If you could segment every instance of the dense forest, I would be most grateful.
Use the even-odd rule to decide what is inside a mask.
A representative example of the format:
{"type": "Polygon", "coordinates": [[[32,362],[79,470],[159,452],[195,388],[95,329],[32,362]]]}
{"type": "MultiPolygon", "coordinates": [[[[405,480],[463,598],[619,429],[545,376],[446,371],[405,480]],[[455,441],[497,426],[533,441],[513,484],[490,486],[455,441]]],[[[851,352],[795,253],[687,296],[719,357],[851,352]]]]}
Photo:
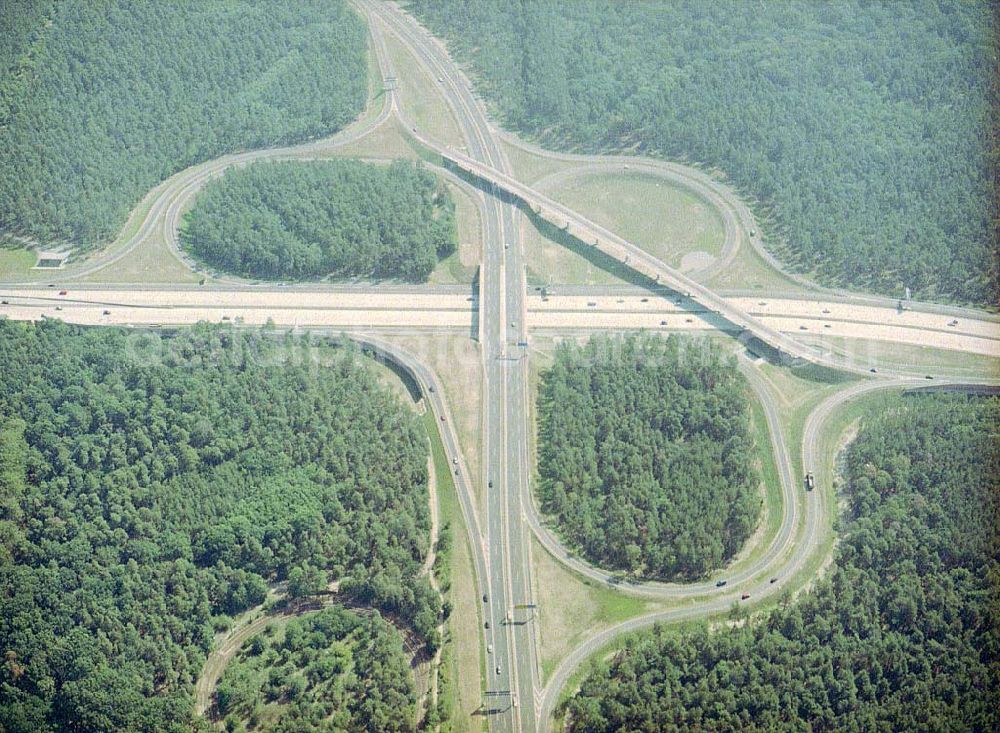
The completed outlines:
{"type": "Polygon", "coordinates": [[[991,111],[999,109],[996,4],[955,0],[923,0],[913,3],[793,0],[785,2],[610,2],[606,0],[511,2],[504,0],[413,0],[407,5],[470,64],[478,85],[507,126],[533,136],[549,147],[590,151],[627,150],[701,163],[722,169],[768,219],[766,244],[792,268],[814,273],[822,282],[901,295],[907,286],[918,296],[995,304],[998,291],[998,185],[1000,152],[991,111]]]}
{"type": "Polygon", "coordinates": [[[5,41],[0,47],[0,79],[5,79],[18,68],[17,62],[38,39],[39,34],[43,31],[49,15],[54,8],[54,3],[50,0],[6,0],[0,8],[0,37],[5,41]]]}
{"type": "Polygon", "coordinates": [[[807,596],[743,627],[679,633],[664,627],[636,637],[609,662],[599,662],[568,705],[570,732],[591,733],[618,731],[844,731],[1000,731],[1000,597],[1000,400],[942,396],[893,397],[868,419],[845,456],[849,500],[847,533],[836,550],[836,566],[807,596]]]}
{"type": "Polygon", "coordinates": [[[0,320],[0,629],[0,729],[9,733],[59,731],[189,731],[193,727],[191,690],[217,628],[225,628],[229,616],[263,601],[268,582],[288,579],[290,596],[309,594],[339,580],[341,594],[403,620],[431,650],[439,643],[440,600],[420,571],[429,543],[427,440],[422,424],[349,348],[205,326],[162,336],[113,329],[83,330],[50,320],[34,325],[0,320]]]}
{"type": "Polygon", "coordinates": [[[69,240],[86,249],[116,236],[132,207],[157,183],[182,168],[233,150],[267,146],[332,132],[358,116],[367,95],[366,26],[344,0],[303,0],[291,4],[275,0],[192,3],[70,0],[66,2],[19,0],[0,4],[0,30],[5,31],[0,70],[0,231],[47,240],[69,240]]]}
{"type": "Polygon", "coordinates": [[[334,276],[397,277],[410,281],[426,281],[439,259],[453,253],[457,245],[453,200],[444,185],[427,168],[400,159],[385,167],[353,160],[334,160],[321,162],[265,162],[230,170],[220,179],[208,184],[187,216],[182,234],[182,245],[196,257],[227,272],[250,277],[278,279],[334,276]]]}
{"type": "Polygon", "coordinates": [[[539,495],[543,511],[553,516],[565,540],[597,564],[638,575],[668,579],[695,579],[724,564],[739,550],[755,528],[762,504],[749,414],[748,387],[732,361],[709,341],[673,336],[665,339],[647,335],[618,338],[593,336],[584,347],[565,341],[557,349],[552,367],[543,374],[538,399],[539,425],[539,495]]]}
{"type": "Polygon", "coordinates": [[[254,637],[227,666],[217,689],[216,704],[230,731],[266,731],[270,733],[403,733],[414,730],[415,698],[412,676],[399,633],[376,613],[367,617],[335,606],[292,620],[280,632],[273,627],[254,637]]]}

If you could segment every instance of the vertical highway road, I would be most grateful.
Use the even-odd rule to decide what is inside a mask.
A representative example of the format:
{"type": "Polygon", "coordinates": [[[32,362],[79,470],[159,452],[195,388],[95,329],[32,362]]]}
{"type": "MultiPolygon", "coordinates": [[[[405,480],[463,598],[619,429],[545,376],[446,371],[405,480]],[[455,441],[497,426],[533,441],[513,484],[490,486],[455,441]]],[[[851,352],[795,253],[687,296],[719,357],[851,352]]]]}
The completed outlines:
{"type": "MultiPolygon", "coordinates": [[[[732,601],[722,592],[709,600],[629,620],[588,639],[561,664],[543,692],[538,689],[539,674],[530,570],[530,553],[529,427],[525,273],[516,198],[576,227],[573,232],[623,260],[636,270],[722,316],[725,320],[790,357],[868,375],[868,368],[815,352],[811,347],[768,325],[622,239],[515,180],[483,108],[471,94],[469,82],[454,66],[442,46],[392,3],[365,2],[384,74],[388,60],[379,38],[383,28],[396,36],[439,86],[457,121],[469,153],[462,154],[428,138],[427,131],[407,125],[419,142],[477,178],[485,193],[483,265],[480,284],[480,312],[485,383],[485,463],[488,578],[483,578],[482,602],[489,627],[483,630],[489,651],[484,708],[491,731],[529,731],[546,728],[559,690],[583,658],[611,636],[661,620],[690,618],[724,610],[732,601]]],[[[799,543],[783,565],[781,574],[789,576],[802,566],[815,544],[822,511],[817,494],[809,494],[806,527],[799,543]]],[[[769,427],[781,449],[786,513],[776,548],[786,548],[791,539],[799,502],[788,501],[794,483],[774,420],[769,418],[769,427]]],[[[777,593],[782,586],[763,581],[753,587],[755,598],[777,593]]],[[[881,384],[865,383],[842,394],[881,388],[881,384]]],[[[704,589],[689,587],[675,591],[677,595],[696,595],[704,589]]],[[[392,109],[405,122],[405,114],[392,100],[392,109]]],[[[813,465],[804,454],[804,465],[813,465]]]]}
{"type": "MultiPolygon", "coordinates": [[[[480,283],[480,316],[483,327],[482,355],[485,375],[485,447],[486,515],[489,580],[480,600],[490,627],[483,630],[491,652],[487,654],[487,694],[484,705],[491,731],[533,733],[536,729],[536,683],[537,661],[531,604],[530,552],[521,501],[528,479],[528,378],[526,352],[526,289],[520,233],[519,211],[502,191],[486,183],[485,243],[480,283]]],[[[428,36],[412,19],[390,4],[366,2],[374,36],[386,30],[395,35],[440,85],[458,123],[470,157],[494,169],[509,172],[509,164],[487,121],[485,111],[470,93],[468,80],[458,71],[439,44],[428,36]]],[[[384,46],[376,39],[376,48],[384,52],[384,46]]]]}
{"type": "MultiPolygon", "coordinates": [[[[367,13],[381,72],[386,77],[393,76],[382,33],[395,35],[440,88],[457,121],[468,155],[445,148],[408,124],[416,140],[477,178],[482,191],[483,256],[479,300],[484,378],[484,468],[481,476],[469,476],[461,459],[455,467],[461,506],[472,544],[485,625],[481,630],[483,644],[489,648],[483,713],[491,731],[529,733],[546,730],[561,689],[584,660],[614,636],[662,621],[688,619],[724,611],[744,588],[757,599],[781,592],[784,582],[772,584],[767,577],[791,577],[805,566],[826,522],[819,492],[802,494],[778,427],[776,408],[759,387],[781,475],[785,511],[779,535],[753,566],[729,574],[729,587],[717,593],[713,582],[680,586],[649,584],[635,590],[660,598],[693,598],[693,602],[631,619],[593,635],[566,656],[541,689],[530,555],[532,522],[541,541],[552,549],[553,555],[585,575],[607,582],[607,572],[573,561],[541,525],[532,507],[529,483],[529,393],[525,271],[516,198],[545,210],[547,216],[574,226],[574,231],[649,277],[697,296],[699,310],[715,313],[791,356],[843,368],[842,359],[818,354],[787,334],[796,327],[763,322],[768,313],[752,312],[738,297],[726,301],[593,223],[513,179],[503,151],[483,109],[441,45],[391,3],[354,0],[367,13]],[[481,481],[485,492],[485,531],[482,535],[470,481],[481,481]]],[[[281,157],[293,149],[248,152],[209,162],[165,184],[139,234],[118,254],[98,263],[104,267],[135,247],[157,225],[174,232],[181,202],[206,179],[231,165],[269,157],[281,157]]],[[[409,368],[443,422],[442,438],[450,456],[459,457],[459,445],[441,388],[433,374],[402,349],[370,336],[356,338],[367,347],[409,368]]],[[[802,466],[816,466],[820,425],[845,400],[869,390],[925,385],[911,378],[863,383],[838,392],[809,416],[805,427],[802,466]]],[[[251,305],[259,306],[267,290],[241,286],[222,294],[199,287],[201,301],[174,300],[179,309],[162,322],[184,322],[175,314],[205,308],[221,317],[227,307],[239,307],[240,289],[255,290],[251,305]]],[[[388,91],[381,114],[371,122],[336,138],[340,142],[356,138],[392,115],[407,121],[395,94],[388,91]]],[[[122,303],[135,293],[113,294],[116,319],[120,308],[173,308],[154,297],[147,304],[122,303]]],[[[337,309],[327,292],[321,305],[299,304],[305,314],[337,309]]],[[[20,301],[52,301],[50,290],[46,295],[20,295],[20,301]]],[[[108,304],[99,299],[89,303],[96,317],[108,304]]],[[[21,318],[45,317],[37,308],[21,312],[21,318]]],[[[893,375],[891,369],[882,368],[879,380],[893,375]]],[[[965,318],[965,310],[940,311],[965,318]]],[[[814,312],[822,304],[802,301],[814,312]]],[[[854,369],[868,376],[868,363],[854,369]]],[[[934,383],[940,386],[960,383],[945,379],[934,383]]],[[[954,333],[951,322],[937,331],[954,333]]],[[[149,315],[131,317],[149,324],[149,315]]],[[[293,148],[298,155],[312,144],[293,148]]],[[[805,317],[801,310],[788,317],[805,317]]],[[[589,317],[581,326],[595,325],[589,317]]]]}

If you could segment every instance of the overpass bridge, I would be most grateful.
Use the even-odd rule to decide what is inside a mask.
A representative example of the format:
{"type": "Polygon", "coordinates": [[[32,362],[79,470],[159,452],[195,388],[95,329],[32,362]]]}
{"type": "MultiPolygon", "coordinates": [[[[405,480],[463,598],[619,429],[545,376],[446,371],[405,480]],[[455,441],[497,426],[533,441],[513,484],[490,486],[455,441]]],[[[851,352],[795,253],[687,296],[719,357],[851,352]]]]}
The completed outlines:
{"type": "Polygon", "coordinates": [[[417,129],[411,126],[410,133],[421,145],[440,156],[457,169],[483,181],[523,202],[538,216],[612,258],[621,262],[658,285],[671,288],[691,303],[713,312],[731,324],[744,341],[756,339],[774,350],[779,361],[790,362],[802,361],[842,370],[860,372],[865,371],[816,352],[811,347],[764,323],[721,297],[708,288],[661,261],[625,239],[498,169],[424,137],[417,129]]]}

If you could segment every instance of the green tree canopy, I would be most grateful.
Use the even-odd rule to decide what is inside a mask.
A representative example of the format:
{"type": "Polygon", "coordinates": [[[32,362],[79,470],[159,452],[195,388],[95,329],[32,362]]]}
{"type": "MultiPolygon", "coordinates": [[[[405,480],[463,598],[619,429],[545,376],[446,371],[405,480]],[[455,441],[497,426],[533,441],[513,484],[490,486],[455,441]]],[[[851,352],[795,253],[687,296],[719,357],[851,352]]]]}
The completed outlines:
{"type": "Polygon", "coordinates": [[[1000,728],[997,698],[1000,688],[1000,583],[1000,399],[941,396],[891,397],[874,408],[845,455],[849,504],[846,534],[837,547],[835,568],[797,603],[781,607],[746,627],[717,631],[678,632],[664,626],[635,637],[610,662],[599,662],[567,706],[571,733],[710,730],[717,731],[986,731],[1000,728]]]}
{"type": "Polygon", "coordinates": [[[457,0],[415,0],[409,5],[475,72],[479,86],[507,125],[539,139],[544,145],[586,151],[635,150],[722,169],[766,221],[766,244],[794,269],[815,275],[821,282],[900,295],[907,286],[918,296],[995,304],[1000,287],[997,182],[1000,178],[998,127],[996,4],[958,0],[923,0],[911,3],[794,0],[772,3],[689,0],[658,2],[457,0]]]}
{"type": "Polygon", "coordinates": [[[431,172],[412,162],[399,160],[386,167],[349,159],[313,163],[287,162],[260,163],[228,171],[220,180],[208,184],[189,213],[182,237],[185,248],[195,256],[229,273],[262,278],[305,278],[327,276],[397,277],[411,281],[426,281],[439,259],[452,253],[456,246],[454,204],[447,189],[431,172]]]}
{"type": "Polygon", "coordinates": [[[291,142],[336,131],[359,115],[367,95],[366,30],[362,21],[344,0],[234,0],[193,3],[165,0],[88,2],[19,0],[0,4],[0,32],[7,30],[0,59],[0,230],[43,240],[70,240],[84,250],[109,240],[119,232],[130,210],[150,188],[176,171],[226,152],[291,142]]]}
{"type": "Polygon", "coordinates": [[[621,338],[593,337],[583,348],[567,341],[561,344],[539,390],[539,495],[544,511],[555,516],[561,534],[593,561],[604,566],[659,578],[697,578],[720,566],[740,549],[756,525],[761,506],[760,479],[754,465],[754,443],[750,433],[747,386],[731,362],[710,342],[675,336],[664,339],[646,335],[621,338]]]}
{"type": "Polygon", "coordinates": [[[68,731],[189,731],[193,728],[191,689],[213,640],[213,620],[263,602],[268,582],[291,578],[302,595],[339,580],[341,591],[408,624],[415,638],[436,646],[440,600],[420,570],[429,545],[427,439],[423,426],[352,349],[290,338],[283,342],[256,333],[201,326],[161,336],[110,329],[85,330],[49,320],[36,325],[0,320],[0,631],[0,729],[13,733],[68,731]]]}
{"type": "Polygon", "coordinates": [[[234,720],[249,720],[248,731],[263,730],[281,733],[404,733],[415,730],[415,692],[411,670],[399,633],[377,613],[366,617],[334,606],[290,621],[282,632],[262,633],[242,649],[227,667],[217,688],[216,703],[220,714],[234,720]]]}

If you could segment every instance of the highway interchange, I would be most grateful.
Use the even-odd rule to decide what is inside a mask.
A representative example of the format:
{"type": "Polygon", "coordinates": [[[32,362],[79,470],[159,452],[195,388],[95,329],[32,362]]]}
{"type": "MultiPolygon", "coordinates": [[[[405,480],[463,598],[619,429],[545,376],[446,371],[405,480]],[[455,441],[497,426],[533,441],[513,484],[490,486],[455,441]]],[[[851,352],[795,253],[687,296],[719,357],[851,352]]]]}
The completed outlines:
{"type": "MultiPolygon", "coordinates": [[[[238,320],[248,325],[262,325],[269,319],[278,327],[449,331],[471,331],[483,307],[478,293],[465,286],[381,286],[376,294],[367,286],[307,290],[269,287],[236,288],[231,286],[146,287],[140,290],[118,286],[73,284],[67,292],[36,286],[0,286],[4,314],[17,319],[59,318],[84,325],[183,325],[202,321],[238,320]]],[[[751,313],[762,322],[800,336],[863,339],[951,350],[1000,358],[1000,323],[993,317],[975,313],[956,318],[949,313],[913,308],[900,312],[894,304],[873,305],[798,296],[749,296],[724,294],[726,301],[751,313]]],[[[635,329],[680,331],[733,330],[731,326],[703,307],[689,308],[636,287],[582,286],[561,288],[556,296],[530,292],[524,297],[528,330],[562,332],[635,329]]]]}
{"type": "MultiPolygon", "coordinates": [[[[529,345],[530,333],[583,334],[601,330],[724,331],[749,344],[764,342],[780,352],[779,360],[807,362],[868,377],[826,398],[807,417],[799,458],[802,466],[819,466],[823,427],[841,406],[868,393],[927,384],[995,383],[997,374],[973,375],[900,368],[875,370],[863,351],[851,358],[813,342],[826,337],[861,338],[1000,358],[1000,321],[993,315],[953,307],[914,304],[902,311],[894,300],[813,288],[810,297],[715,292],[514,177],[498,132],[443,47],[393,4],[358,0],[367,18],[383,78],[396,78],[382,36],[392,34],[437,84],[464,139],[464,152],[447,147],[408,120],[389,85],[381,110],[329,139],[296,146],[226,156],[180,173],[150,193],[148,210],[133,235],[119,247],[58,278],[51,287],[29,282],[0,284],[0,316],[28,320],[52,317],[89,325],[176,326],[204,320],[342,331],[411,372],[438,419],[445,451],[457,461],[455,479],[482,596],[484,645],[489,645],[485,709],[491,731],[547,730],[560,692],[582,662],[620,634],[660,621],[700,618],[724,612],[746,592],[756,601],[784,591],[786,583],[811,560],[829,523],[823,498],[830,487],[805,493],[781,429],[781,418],[769,385],[742,351],[738,362],[763,407],[781,481],[782,520],[769,545],[751,562],[728,574],[724,589],[711,580],[689,584],[639,583],[622,591],[665,600],[692,599],[689,603],[635,618],[596,633],[563,658],[546,681],[541,675],[538,628],[525,607],[546,600],[533,597],[531,535],[536,536],[545,550],[578,574],[606,584],[618,582],[611,573],[589,565],[566,550],[537,513],[531,489],[529,345]],[[175,234],[185,205],[204,183],[231,166],[264,159],[307,159],[358,139],[394,118],[401,120],[419,145],[479,180],[476,201],[482,225],[483,251],[478,291],[462,286],[315,286],[288,288],[231,281],[204,286],[128,287],[72,282],[112,266],[159,230],[178,256],[175,234]],[[521,212],[515,200],[650,279],[650,288],[570,287],[553,296],[528,289],[521,236],[521,212]],[[388,339],[393,333],[465,332],[479,341],[483,373],[483,458],[481,475],[470,475],[461,451],[444,384],[418,357],[388,339]],[[476,486],[485,485],[483,515],[477,505],[476,486]]],[[[704,196],[723,213],[727,241],[713,269],[725,268],[743,240],[764,251],[749,233],[756,227],[746,206],[705,182],[704,196]]],[[[683,166],[613,157],[613,163],[675,168],[684,176],[683,166]]],[[[603,162],[581,156],[562,156],[599,167],[603,162]]]]}

